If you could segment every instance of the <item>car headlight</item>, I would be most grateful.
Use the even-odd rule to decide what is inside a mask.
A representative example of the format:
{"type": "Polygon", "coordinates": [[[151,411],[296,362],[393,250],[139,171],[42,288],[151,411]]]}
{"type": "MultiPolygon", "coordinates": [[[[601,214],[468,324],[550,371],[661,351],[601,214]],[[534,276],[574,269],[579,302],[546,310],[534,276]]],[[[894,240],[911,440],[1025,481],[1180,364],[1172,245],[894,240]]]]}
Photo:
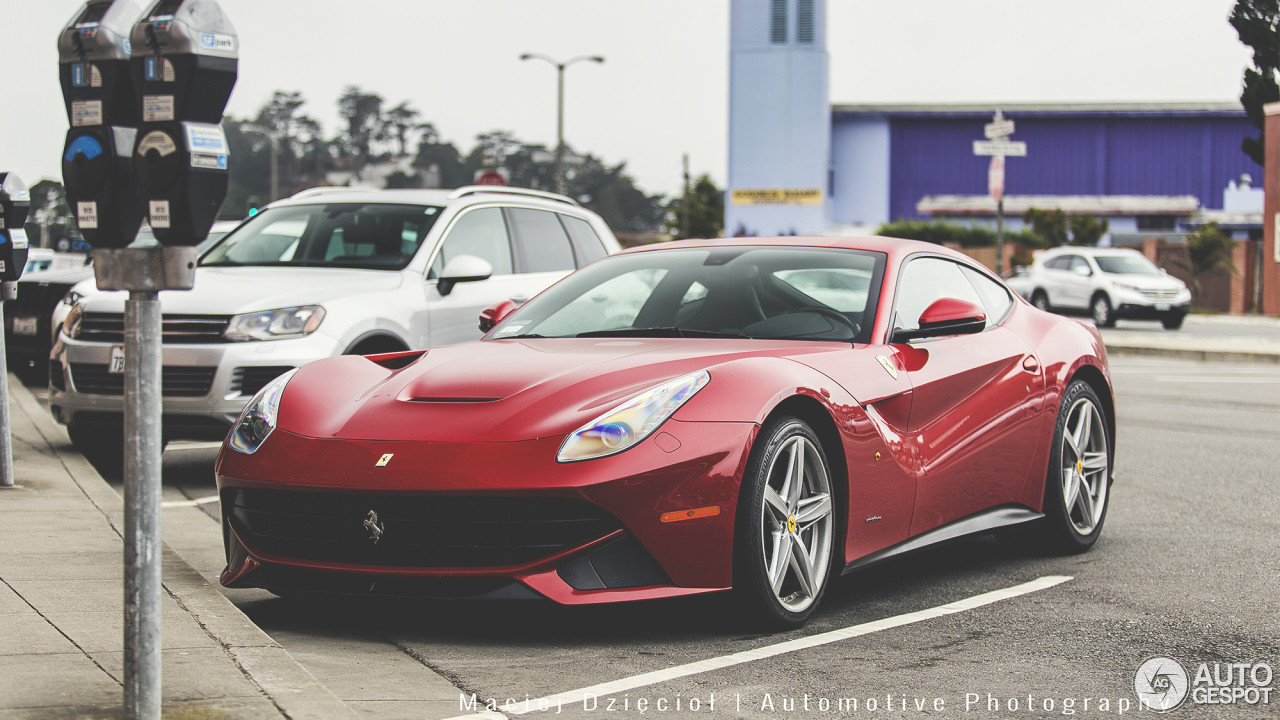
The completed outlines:
{"type": "Polygon", "coordinates": [[[1117,283],[1112,282],[1113,287],[1119,290],[1123,290],[1133,292],[1140,292],[1139,288],[1134,286],[1117,283]]]}
{"type": "Polygon", "coordinates": [[[607,412],[570,434],[563,443],[556,457],[558,462],[572,462],[608,456],[622,452],[644,440],[696,393],[710,381],[709,373],[704,370],[677,378],[642,393],[607,412]]]}
{"type": "Polygon", "coordinates": [[[325,310],[319,306],[301,306],[237,315],[232,317],[223,335],[226,339],[234,342],[294,338],[309,335],[318,328],[325,315],[325,310]]]}
{"type": "Polygon", "coordinates": [[[275,428],[282,394],[288,382],[297,371],[296,368],[279,376],[261,389],[246,406],[238,418],[229,437],[228,444],[232,449],[244,454],[253,454],[263,443],[275,428]]]}
{"type": "Polygon", "coordinates": [[[79,335],[83,313],[83,305],[79,304],[75,304],[64,320],[62,326],[62,333],[69,338],[75,338],[79,335]]]}
{"type": "Polygon", "coordinates": [[[85,295],[73,289],[67,292],[60,303],[73,307],[86,297],[85,295]]]}

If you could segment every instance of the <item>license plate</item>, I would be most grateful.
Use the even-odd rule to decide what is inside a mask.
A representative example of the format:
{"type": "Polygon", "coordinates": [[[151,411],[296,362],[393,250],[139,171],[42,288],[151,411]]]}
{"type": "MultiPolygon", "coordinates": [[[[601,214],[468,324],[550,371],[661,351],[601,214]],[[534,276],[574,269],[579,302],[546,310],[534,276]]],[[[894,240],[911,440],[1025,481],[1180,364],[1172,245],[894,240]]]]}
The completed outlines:
{"type": "Polygon", "coordinates": [[[37,317],[15,317],[13,323],[13,331],[15,335],[34,336],[37,334],[37,317]]]}
{"type": "Polygon", "coordinates": [[[1167,311],[1171,308],[1169,303],[1156,303],[1154,308],[1158,311],[1167,311]]]}
{"type": "Polygon", "coordinates": [[[125,354],[123,346],[112,346],[110,356],[108,367],[108,372],[114,374],[119,374],[124,372],[125,368],[125,354]]]}

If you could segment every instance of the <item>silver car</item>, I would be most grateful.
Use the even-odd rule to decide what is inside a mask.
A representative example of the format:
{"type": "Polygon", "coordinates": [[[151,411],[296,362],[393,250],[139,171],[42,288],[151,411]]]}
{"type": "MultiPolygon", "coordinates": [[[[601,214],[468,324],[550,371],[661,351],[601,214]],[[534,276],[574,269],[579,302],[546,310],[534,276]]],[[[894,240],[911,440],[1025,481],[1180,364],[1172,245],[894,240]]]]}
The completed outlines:
{"type": "Polygon", "coordinates": [[[1170,276],[1136,250],[1117,248],[1061,247],[1045,251],[1038,256],[1024,277],[1011,278],[1008,283],[1038,308],[1045,310],[1086,312],[1099,327],[1110,327],[1119,318],[1160,320],[1167,329],[1179,329],[1190,309],[1191,293],[1182,281],[1170,276]]]}
{"type": "MultiPolygon", "coordinates": [[[[567,197],[515,188],[469,187],[456,190],[407,190],[313,189],[268,206],[202,255],[193,291],[163,291],[163,427],[165,439],[222,439],[250,397],[275,377],[309,361],[339,354],[372,354],[424,348],[480,338],[479,311],[504,300],[522,303],[574,269],[621,249],[603,220],[567,197]]],[[[127,293],[97,291],[91,280],[76,287],[76,304],[65,317],[50,356],[50,408],[59,422],[66,424],[74,444],[90,454],[118,451],[123,404],[123,311],[127,293]]]]}

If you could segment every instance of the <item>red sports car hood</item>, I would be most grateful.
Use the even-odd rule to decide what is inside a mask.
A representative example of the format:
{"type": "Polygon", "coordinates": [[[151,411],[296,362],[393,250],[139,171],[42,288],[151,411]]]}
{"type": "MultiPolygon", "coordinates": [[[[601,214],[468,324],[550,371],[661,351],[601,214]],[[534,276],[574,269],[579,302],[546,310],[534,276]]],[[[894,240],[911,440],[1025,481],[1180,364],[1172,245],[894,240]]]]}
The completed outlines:
{"type": "Polygon", "coordinates": [[[703,369],[710,370],[715,383],[715,366],[746,358],[791,356],[830,351],[831,343],[717,339],[542,339],[485,341],[435,348],[404,369],[392,370],[359,356],[335,357],[307,364],[291,379],[282,398],[278,428],[304,436],[355,439],[508,442],[567,434],[633,395],[666,380],[703,369]]]}

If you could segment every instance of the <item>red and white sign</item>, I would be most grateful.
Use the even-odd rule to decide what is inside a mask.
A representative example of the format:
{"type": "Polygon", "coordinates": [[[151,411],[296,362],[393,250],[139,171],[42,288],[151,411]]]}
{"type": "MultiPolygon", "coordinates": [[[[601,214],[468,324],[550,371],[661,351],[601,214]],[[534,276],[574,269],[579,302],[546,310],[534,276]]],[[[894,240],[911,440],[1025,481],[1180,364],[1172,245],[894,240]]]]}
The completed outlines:
{"type": "Polygon", "coordinates": [[[474,183],[478,185],[504,186],[508,185],[508,171],[504,168],[483,168],[476,171],[474,183]]]}
{"type": "Polygon", "coordinates": [[[1002,155],[993,155],[990,162],[988,174],[989,195],[998,203],[1003,197],[1005,184],[1005,157],[1002,155]]]}

